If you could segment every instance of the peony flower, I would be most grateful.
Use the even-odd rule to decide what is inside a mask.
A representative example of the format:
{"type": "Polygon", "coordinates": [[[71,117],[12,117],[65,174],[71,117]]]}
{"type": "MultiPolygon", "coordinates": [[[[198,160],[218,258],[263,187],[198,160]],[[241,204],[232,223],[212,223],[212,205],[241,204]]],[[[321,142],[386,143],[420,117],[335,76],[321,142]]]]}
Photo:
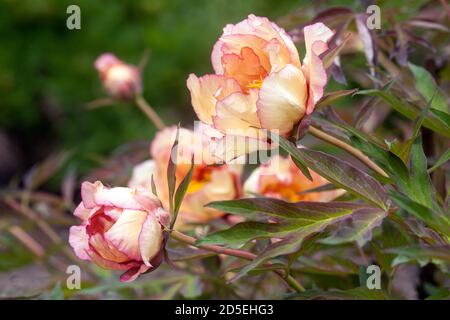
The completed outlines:
{"type": "Polygon", "coordinates": [[[148,191],[151,190],[151,180],[152,176],[155,171],[155,164],[153,160],[147,160],[135,166],[134,165],[131,178],[128,183],[128,188],[140,189],[148,191]]]}
{"type": "Polygon", "coordinates": [[[84,182],[81,189],[82,201],[75,210],[74,215],[82,220],[81,225],[70,227],[69,242],[76,254],[80,259],[92,261],[103,269],[120,270],[126,271],[120,277],[121,282],[134,281],[140,274],[154,270],[159,266],[163,258],[163,252],[166,240],[166,234],[163,227],[169,223],[169,215],[161,206],[160,202],[149,192],[122,187],[110,188],[104,187],[100,181],[94,183],[84,182]]]}
{"type": "Polygon", "coordinates": [[[119,59],[114,55],[110,53],[105,53],[96,59],[95,63],[95,67],[98,71],[103,85],[108,94],[114,98],[125,100],[133,99],[137,94],[141,93],[142,89],[140,70],[135,66],[127,64],[119,59]]]}
{"type": "MultiPolygon", "coordinates": [[[[188,173],[191,165],[192,154],[194,157],[194,168],[193,175],[180,209],[177,221],[178,228],[194,223],[206,223],[211,220],[221,217],[225,214],[215,209],[203,207],[211,201],[236,199],[241,193],[240,180],[243,166],[235,165],[211,165],[215,160],[208,151],[207,146],[202,142],[201,133],[186,129],[180,127],[176,167],[176,173],[177,186],[188,173]]],[[[151,145],[152,167],[154,172],[146,174],[153,175],[158,195],[165,208],[169,209],[169,201],[167,175],[167,170],[172,146],[175,140],[177,127],[173,126],[158,132],[151,145]]]]}
{"type": "Polygon", "coordinates": [[[318,23],[304,27],[306,55],[301,64],[297,49],[289,36],[284,30],[266,18],[249,15],[247,19],[235,25],[226,25],[222,35],[213,47],[211,58],[215,73],[201,77],[191,74],[187,81],[193,107],[200,120],[224,133],[237,130],[244,132],[246,136],[254,138],[261,134],[258,129],[278,130],[280,135],[288,135],[296,124],[305,116],[313,112],[315,105],[322,96],[327,80],[327,76],[320,55],[328,49],[327,42],[334,33],[322,23],[318,23]]]}
{"type": "Polygon", "coordinates": [[[267,163],[262,165],[254,170],[244,185],[244,192],[251,194],[255,194],[262,195],[267,197],[276,198],[291,202],[306,201],[311,201],[326,202],[331,201],[341,195],[344,191],[338,190],[319,192],[310,192],[302,194],[303,191],[319,187],[329,183],[327,180],[311,170],[309,171],[314,181],[310,181],[298,168],[290,158],[284,158],[280,156],[275,156],[267,163]]]}

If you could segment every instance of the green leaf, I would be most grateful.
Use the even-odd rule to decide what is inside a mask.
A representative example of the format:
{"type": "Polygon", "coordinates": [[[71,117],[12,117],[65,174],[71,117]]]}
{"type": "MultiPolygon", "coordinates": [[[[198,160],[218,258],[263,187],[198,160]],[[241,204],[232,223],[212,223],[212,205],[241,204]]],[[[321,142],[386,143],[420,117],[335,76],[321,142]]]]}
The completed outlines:
{"type": "Polygon", "coordinates": [[[385,252],[397,254],[408,258],[411,260],[420,261],[436,259],[445,261],[450,262],[450,245],[432,246],[420,246],[416,245],[414,246],[410,246],[395,248],[386,249],[385,252]]]}
{"type": "Polygon", "coordinates": [[[173,225],[174,215],[174,196],[176,185],[176,165],[178,152],[179,130],[179,126],[177,129],[176,136],[175,140],[172,146],[168,164],[167,175],[168,186],[169,200],[169,211],[171,215],[171,221],[170,225],[173,225]]]}
{"type": "Polygon", "coordinates": [[[293,253],[299,250],[305,238],[323,230],[330,225],[337,223],[358,213],[371,212],[366,205],[347,202],[332,202],[328,203],[308,202],[289,203],[278,199],[259,198],[214,202],[208,206],[228,212],[250,216],[259,214],[263,214],[276,219],[277,223],[259,222],[253,221],[240,223],[226,230],[219,231],[199,240],[197,244],[221,244],[230,246],[241,245],[254,239],[275,238],[280,239],[266,247],[264,251],[260,253],[256,259],[239,271],[235,278],[239,278],[254,268],[268,260],[279,256],[293,253]]]}
{"type": "Polygon", "coordinates": [[[361,198],[379,207],[384,210],[388,208],[386,191],[381,184],[369,175],[346,162],[319,151],[314,151],[303,147],[299,149],[291,142],[282,137],[278,136],[281,148],[290,153],[291,157],[296,159],[335,185],[348,191],[356,196],[361,198]]]}
{"type": "Polygon", "coordinates": [[[332,245],[342,244],[343,243],[356,242],[361,247],[369,240],[372,238],[372,230],[381,225],[383,219],[387,216],[387,212],[374,208],[370,208],[363,211],[361,210],[354,214],[353,214],[351,218],[347,219],[336,226],[335,231],[328,237],[318,241],[321,243],[332,245]]]}
{"type": "Polygon", "coordinates": [[[428,169],[428,173],[430,174],[431,173],[444,164],[448,161],[450,160],[450,149],[447,149],[436,162],[432,167],[428,169]]]}
{"type": "MultiPolygon", "coordinates": [[[[387,92],[375,89],[365,90],[359,91],[354,95],[363,95],[376,96],[381,98],[393,108],[407,118],[413,120],[417,118],[420,114],[420,110],[416,107],[408,102],[402,101],[393,95],[387,92]]],[[[423,123],[424,126],[446,137],[450,138],[450,127],[448,123],[435,116],[435,112],[432,112],[432,115],[427,115],[424,120],[423,123]]]]}
{"type": "Polygon", "coordinates": [[[450,222],[448,218],[445,214],[429,208],[419,203],[414,201],[406,196],[394,190],[390,190],[389,194],[394,203],[401,208],[424,222],[430,227],[439,232],[447,236],[450,236],[450,222]]]}
{"type": "Polygon", "coordinates": [[[421,204],[429,208],[433,208],[434,204],[435,196],[435,191],[432,185],[431,180],[427,171],[427,159],[424,153],[422,146],[422,140],[420,135],[413,143],[411,151],[411,191],[409,194],[412,199],[421,204]]]}
{"type": "Polygon", "coordinates": [[[175,222],[180,208],[184,197],[191,181],[194,169],[194,155],[192,155],[191,164],[190,168],[188,172],[181,182],[177,189],[175,193],[174,202],[174,218],[172,222],[171,227],[172,228],[175,222]]]}
{"type": "Polygon", "coordinates": [[[439,110],[448,113],[448,106],[445,97],[440,90],[431,74],[427,70],[422,67],[409,63],[409,67],[414,76],[416,88],[424,98],[427,102],[428,101],[432,100],[431,104],[431,108],[439,110]]]}
{"type": "Polygon", "coordinates": [[[397,153],[406,164],[409,160],[410,158],[411,150],[412,146],[419,135],[420,133],[420,129],[426,116],[428,113],[430,106],[432,100],[430,100],[426,107],[422,110],[415,122],[414,124],[412,136],[403,144],[401,146],[399,150],[397,153]]]}

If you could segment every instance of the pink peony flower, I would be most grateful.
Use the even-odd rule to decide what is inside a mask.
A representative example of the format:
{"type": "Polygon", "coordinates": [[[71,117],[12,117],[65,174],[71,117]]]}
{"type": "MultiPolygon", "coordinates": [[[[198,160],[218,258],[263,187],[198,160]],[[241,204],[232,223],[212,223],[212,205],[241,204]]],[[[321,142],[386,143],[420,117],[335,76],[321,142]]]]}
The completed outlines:
{"type": "Polygon", "coordinates": [[[251,195],[255,194],[262,195],[267,197],[276,198],[291,202],[306,201],[311,201],[326,202],[331,201],[344,193],[344,190],[338,190],[319,192],[315,192],[301,193],[304,191],[322,186],[330,182],[310,169],[310,171],[313,181],[310,181],[298,168],[290,158],[284,158],[280,156],[275,156],[267,163],[255,169],[247,180],[244,185],[244,191],[251,195]]]}
{"type": "MultiPolygon", "coordinates": [[[[241,183],[242,165],[212,165],[215,160],[208,151],[208,147],[203,143],[201,133],[186,129],[180,127],[177,160],[176,178],[178,185],[190,170],[192,155],[194,155],[194,169],[192,178],[181,206],[176,225],[177,228],[184,228],[191,224],[206,223],[213,219],[222,217],[225,213],[204,206],[210,202],[220,200],[229,200],[237,198],[241,195],[241,183]]],[[[158,196],[165,208],[169,210],[169,201],[167,175],[168,164],[171,154],[171,149],[176,137],[176,127],[172,126],[157,133],[151,145],[151,160],[145,162],[145,172],[141,171],[144,165],[138,165],[142,177],[148,177],[147,181],[140,181],[132,177],[129,183],[130,187],[142,188],[144,186],[150,186],[152,174],[154,179],[158,196]]]]}
{"type": "Polygon", "coordinates": [[[154,270],[159,266],[163,258],[163,251],[166,240],[166,234],[163,227],[169,223],[169,215],[162,207],[159,201],[149,192],[120,187],[114,188],[107,188],[98,181],[94,183],[84,182],[81,189],[82,200],[73,214],[82,220],[81,225],[70,227],[69,242],[76,254],[80,259],[92,261],[103,269],[120,270],[126,271],[120,277],[121,282],[134,281],[140,274],[154,270]]]}
{"type": "Polygon", "coordinates": [[[137,67],[125,63],[119,59],[114,55],[110,53],[103,53],[95,62],[95,67],[98,71],[103,85],[108,94],[114,98],[125,100],[129,100],[133,98],[142,91],[141,77],[139,69],[137,67]]]}
{"type": "Polygon", "coordinates": [[[327,42],[334,33],[322,23],[318,23],[304,27],[306,54],[302,66],[296,47],[285,31],[266,18],[249,15],[247,19],[235,25],[228,25],[224,28],[223,33],[214,46],[211,57],[215,74],[199,77],[191,73],[187,81],[193,107],[200,120],[224,133],[241,129],[249,137],[258,137],[259,129],[277,130],[282,135],[288,135],[303,116],[313,112],[315,105],[322,96],[328,79],[322,62],[319,56],[328,49],[327,42]]]}

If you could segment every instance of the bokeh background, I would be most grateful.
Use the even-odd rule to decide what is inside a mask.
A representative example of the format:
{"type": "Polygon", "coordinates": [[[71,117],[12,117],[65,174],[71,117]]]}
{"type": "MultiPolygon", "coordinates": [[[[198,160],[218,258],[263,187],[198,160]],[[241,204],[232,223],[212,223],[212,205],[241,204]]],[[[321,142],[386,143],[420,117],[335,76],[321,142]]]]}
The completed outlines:
{"type": "MultiPolygon", "coordinates": [[[[148,0],[125,1],[121,0],[100,1],[86,0],[0,0],[0,192],[37,188],[41,191],[61,195],[67,203],[77,203],[79,182],[86,177],[95,177],[107,182],[126,181],[126,177],[111,177],[111,173],[125,172],[122,161],[112,161],[124,152],[124,144],[141,152],[130,164],[148,157],[148,145],[155,133],[155,128],[133,104],[117,103],[92,110],[87,109],[87,103],[106,96],[93,66],[96,57],[105,52],[112,52],[127,63],[138,64],[145,53],[149,52],[149,60],[143,72],[144,96],[167,124],[180,124],[189,127],[195,118],[186,84],[189,73],[201,75],[211,72],[210,55],[212,47],[225,25],[243,20],[250,13],[267,17],[285,27],[289,27],[288,14],[304,21],[312,18],[320,10],[334,6],[346,6],[362,13],[370,1],[346,0],[321,1],[299,0],[148,0]],[[68,30],[66,26],[66,7],[75,3],[81,7],[81,30],[68,30]],[[35,165],[48,161],[37,170],[35,165]]],[[[4,233],[18,219],[8,211],[8,219],[1,219],[6,211],[0,206],[0,288],[8,286],[8,294],[28,296],[43,294],[35,288],[43,284],[39,277],[49,277],[48,270],[27,269],[35,257],[10,234],[4,233]],[[19,269],[21,282],[14,284],[10,280],[19,269]]],[[[427,0],[387,0],[377,2],[382,8],[383,22],[392,26],[394,22],[410,18],[427,0]]],[[[144,290],[144,285],[137,283],[124,288],[109,272],[95,269],[104,282],[87,290],[91,295],[103,293],[107,285],[113,297],[117,297],[115,289],[122,290],[120,297],[141,297],[146,295],[127,294],[129,290],[144,290]]],[[[43,205],[32,207],[59,230],[65,240],[68,227],[72,222],[70,214],[72,208],[65,207],[59,215],[43,205]]],[[[343,62],[343,71],[362,70],[367,73],[367,63],[362,53],[343,62]]],[[[185,275],[183,297],[195,297],[200,289],[195,276],[185,275]]],[[[39,296],[45,298],[64,298],[60,284],[54,286],[64,274],[59,271],[50,283],[55,289],[39,296]]],[[[399,115],[393,114],[382,124],[388,135],[402,128],[398,124],[399,115]]],[[[421,64],[430,52],[423,48],[410,52],[411,61],[421,64]]],[[[330,80],[329,90],[361,87],[351,76],[346,87],[330,80]]],[[[359,98],[353,98],[351,106],[345,98],[334,106],[354,112],[359,98]]],[[[166,283],[156,275],[151,285],[158,292],[166,283]]],[[[47,193],[35,193],[56,207],[59,205],[53,197],[45,198],[47,193]]],[[[60,250],[57,246],[48,246],[47,257],[60,250]]],[[[33,221],[24,220],[23,229],[33,229],[33,221]]],[[[447,66],[442,78],[449,84],[450,70],[447,66]]]]}
{"type": "Polygon", "coordinates": [[[104,96],[93,62],[97,56],[104,52],[113,52],[127,62],[137,64],[147,49],[150,54],[148,63],[143,73],[144,83],[144,95],[167,123],[190,124],[194,118],[185,82],[189,73],[204,74],[211,70],[209,55],[213,44],[225,24],[242,20],[249,13],[268,16],[275,19],[301,6],[302,1],[282,0],[212,0],[188,1],[182,0],[84,1],[36,0],[15,1],[5,0],[0,2],[0,36],[2,44],[0,50],[0,137],[2,154],[8,153],[7,157],[2,156],[0,167],[2,184],[8,182],[14,175],[19,174],[54,151],[62,149],[74,151],[68,165],[84,172],[97,165],[99,157],[106,157],[119,146],[132,140],[152,139],[154,128],[137,108],[124,104],[118,104],[86,112],[86,103],[104,96]],[[66,25],[66,7],[71,4],[78,4],[81,9],[81,30],[67,30],[66,25]]]}

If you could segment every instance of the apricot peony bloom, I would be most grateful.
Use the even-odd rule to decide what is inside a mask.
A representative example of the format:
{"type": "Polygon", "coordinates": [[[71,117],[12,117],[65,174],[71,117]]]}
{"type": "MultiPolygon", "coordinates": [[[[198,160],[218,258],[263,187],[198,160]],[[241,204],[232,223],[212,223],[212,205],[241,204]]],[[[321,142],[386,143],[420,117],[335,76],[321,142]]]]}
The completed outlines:
{"type": "Polygon", "coordinates": [[[310,170],[313,181],[311,181],[301,172],[290,158],[284,158],[280,156],[275,156],[267,163],[262,165],[252,172],[250,176],[244,184],[244,191],[251,195],[257,194],[268,197],[282,199],[289,202],[310,201],[326,202],[331,201],[341,195],[345,191],[339,190],[316,192],[301,193],[304,191],[319,187],[329,183],[326,179],[320,176],[316,173],[310,170]]]}
{"type": "MultiPolygon", "coordinates": [[[[177,167],[176,174],[177,186],[187,174],[191,165],[192,154],[194,157],[194,169],[192,178],[179,212],[176,228],[182,228],[194,223],[206,223],[213,219],[222,217],[224,213],[215,209],[203,207],[211,201],[235,199],[241,195],[241,182],[242,165],[212,165],[215,160],[208,151],[208,147],[202,143],[201,133],[186,129],[180,127],[177,157],[177,167]]],[[[167,175],[167,169],[172,147],[175,140],[177,127],[173,126],[158,132],[151,145],[151,152],[152,160],[145,162],[145,165],[139,165],[140,169],[146,167],[145,172],[141,170],[141,176],[145,175],[149,180],[153,174],[158,196],[165,208],[169,210],[169,201],[167,175]]],[[[133,188],[148,187],[151,182],[140,181],[133,177],[128,185],[133,188]]]]}
{"type": "Polygon", "coordinates": [[[322,96],[328,79],[322,62],[319,56],[328,49],[327,41],[333,36],[332,31],[320,22],[304,27],[306,54],[302,66],[297,49],[291,39],[284,30],[266,18],[249,15],[247,19],[235,25],[228,25],[224,28],[223,33],[214,46],[211,57],[215,74],[199,77],[191,73],[187,81],[193,107],[200,120],[224,133],[241,129],[249,137],[258,137],[259,133],[258,129],[278,130],[281,135],[289,134],[302,117],[313,112],[315,105],[322,96]]]}
{"type": "Polygon", "coordinates": [[[120,187],[116,188],[107,188],[98,181],[94,183],[84,182],[81,189],[82,201],[73,214],[82,220],[81,225],[70,227],[69,242],[76,254],[80,259],[92,261],[104,269],[119,270],[125,271],[120,278],[121,282],[134,281],[140,274],[154,270],[159,266],[163,258],[163,251],[166,240],[166,235],[163,229],[169,223],[169,215],[161,206],[160,202],[149,192],[120,187]]]}
{"type": "Polygon", "coordinates": [[[119,59],[114,55],[110,53],[105,53],[96,59],[95,63],[95,67],[98,71],[103,85],[108,94],[114,98],[125,100],[129,100],[133,98],[142,91],[141,77],[139,69],[132,65],[127,64],[119,59]]]}

